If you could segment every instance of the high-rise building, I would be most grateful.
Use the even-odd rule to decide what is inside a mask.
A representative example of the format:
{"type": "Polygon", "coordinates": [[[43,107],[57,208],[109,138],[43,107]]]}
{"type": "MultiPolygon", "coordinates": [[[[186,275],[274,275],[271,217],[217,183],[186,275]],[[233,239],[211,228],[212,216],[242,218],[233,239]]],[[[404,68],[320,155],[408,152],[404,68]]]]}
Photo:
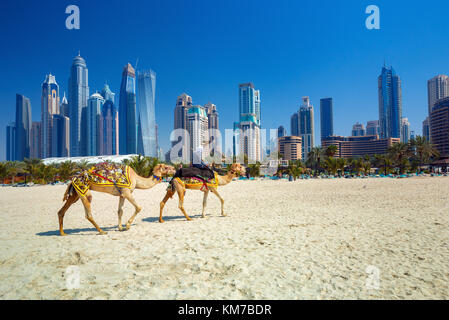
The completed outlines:
{"type": "Polygon", "coordinates": [[[290,121],[291,127],[291,135],[294,136],[299,136],[299,116],[298,112],[295,112],[291,117],[290,121]]]}
{"type": "Polygon", "coordinates": [[[69,118],[58,114],[54,115],[53,114],[52,139],[52,157],[68,157],[70,154],[70,125],[69,118]]]}
{"type": "Polygon", "coordinates": [[[449,77],[445,75],[438,75],[427,81],[428,95],[428,113],[430,117],[430,115],[434,105],[438,100],[449,96],[449,77]]]}
{"type": "Polygon", "coordinates": [[[260,91],[255,89],[254,84],[250,83],[239,84],[239,109],[240,121],[248,115],[255,115],[256,123],[260,129],[261,123],[261,108],[260,91]]]}
{"type": "Polygon", "coordinates": [[[320,114],[321,136],[321,140],[325,137],[332,136],[333,134],[333,102],[332,98],[322,98],[324,99],[320,99],[320,114]]]}
{"type": "Polygon", "coordinates": [[[128,63],[123,69],[121,85],[120,91],[119,112],[119,153],[123,155],[137,153],[137,129],[138,123],[136,105],[136,77],[134,68],[128,63]]]}
{"type": "Polygon", "coordinates": [[[293,161],[300,160],[301,158],[302,151],[301,144],[301,138],[296,136],[283,136],[278,138],[279,153],[280,153],[283,159],[284,160],[293,161]]]}
{"type": "Polygon", "coordinates": [[[41,150],[41,122],[39,121],[37,122],[32,122],[31,135],[31,143],[30,141],[31,149],[31,153],[30,158],[35,159],[40,158],[42,153],[41,150]]]}
{"type": "Polygon", "coordinates": [[[216,136],[218,134],[219,126],[219,116],[216,105],[212,103],[208,102],[208,103],[204,105],[204,110],[205,108],[208,118],[209,140],[210,151],[211,155],[215,155],[215,152],[221,153],[221,147],[220,142],[216,136]]]}
{"type": "Polygon", "coordinates": [[[105,101],[102,108],[100,120],[100,155],[117,155],[119,150],[119,134],[118,127],[119,129],[118,111],[114,103],[115,101],[115,95],[106,83],[101,93],[105,101]]]}
{"type": "Polygon", "coordinates": [[[188,109],[187,117],[188,125],[188,130],[190,137],[190,161],[193,163],[200,163],[202,160],[207,158],[209,154],[209,146],[208,123],[208,119],[206,111],[202,106],[193,106],[188,109]]]}
{"type": "Polygon", "coordinates": [[[41,158],[47,158],[53,156],[52,138],[53,134],[52,130],[53,124],[53,115],[60,115],[60,110],[59,87],[55,80],[55,76],[48,74],[42,86],[41,111],[41,158]]]}
{"type": "Polygon", "coordinates": [[[431,112],[430,117],[430,141],[435,147],[438,151],[441,157],[449,157],[449,97],[447,97],[437,101],[434,105],[431,112]]]}
{"type": "Polygon", "coordinates": [[[430,121],[429,117],[425,117],[427,118],[422,122],[422,133],[423,137],[425,137],[429,142],[430,140],[430,121]]]}
{"type": "Polygon", "coordinates": [[[372,135],[379,135],[379,122],[378,120],[374,120],[372,121],[368,121],[366,127],[366,134],[367,136],[372,135]]]}
{"type": "Polygon", "coordinates": [[[254,85],[250,83],[239,84],[239,127],[240,131],[239,144],[240,154],[243,156],[247,155],[249,162],[261,161],[261,153],[260,138],[261,116],[261,104],[260,91],[255,89],[254,85]]]}
{"type": "Polygon", "coordinates": [[[410,128],[410,124],[408,120],[408,118],[402,118],[402,123],[401,142],[405,143],[409,142],[410,138],[410,133],[411,135],[410,128]]]}
{"type": "Polygon", "coordinates": [[[175,109],[174,112],[174,129],[186,129],[187,131],[187,113],[188,109],[192,106],[192,97],[184,93],[177,98],[175,109]]]}
{"type": "Polygon", "coordinates": [[[100,121],[102,110],[105,100],[99,93],[95,93],[89,98],[88,102],[88,106],[86,112],[86,121],[83,125],[83,129],[85,132],[85,156],[95,156],[100,155],[101,144],[100,135],[100,121]]]}
{"type": "Polygon", "coordinates": [[[378,78],[379,115],[380,133],[381,138],[400,138],[401,134],[402,110],[402,101],[401,80],[392,67],[383,66],[381,74],[378,78]]]}
{"type": "Polygon", "coordinates": [[[88,74],[87,66],[85,61],[79,54],[74,59],[71,67],[68,88],[69,117],[70,119],[70,156],[81,156],[81,123],[83,111],[87,106],[87,102],[89,97],[88,74]]]}
{"type": "Polygon", "coordinates": [[[257,119],[255,115],[248,114],[240,118],[239,129],[240,129],[239,136],[239,153],[242,157],[247,156],[249,163],[253,163],[261,160],[260,137],[260,128],[257,124],[257,119]]]}
{"type": "Polygon", "coordinates": [[[15,160],[22,161],[26,158],[30,158],[31,153],[30,151],[31,129],[32,124],[31,115],[31,106],[29,98],[19,94],[16,94],[16,110],[15,133],[15,160]]]}
{"type": "Polygon", "coordinates": [[[138,73],[137,78],[138,110],[137,114],[138,118],[138,139],[137,152],[145,156],[157,157],[157,140],[155,112],[155,100],[156,78],[156,73],[151,70],[138,73]]]}
{"type": "Polygon", "coordinates": [[[314,146],[314,114],[313,107],[310,103],[309,97],[302,97],[303,104],[299,108],[298,116],[299,124],[298,123],[299,135],[297,136],[301,137],[302,145],[302,159],[307,160],[308,154],[314,146]]]}
{"type": "Polygon", "coordinates": [[[358,122],[352,126],[351,136],[365,136],[366,134],[366,132],[363,124],[361,124],[358,122]]]}
{"type": "Polygon", "coordinates": [[[69,118],[70,113],[68,101],[65,95],[65,91],[60,105],[60,115],[69,118]]]}
{"type": "Polygon", "coordinates": [[[278,127],[277,134],[278,138],[280,138],[286,136],[287,136],[286,130],[282,125],[278,127]]]}
{"type": "Polygon", "coordinates": [[[14,122],[7,124],[6,131],[6,160],[9,161],[15,161],[16,151],[15,149],[16,145],[16,127],[14,122]]]}

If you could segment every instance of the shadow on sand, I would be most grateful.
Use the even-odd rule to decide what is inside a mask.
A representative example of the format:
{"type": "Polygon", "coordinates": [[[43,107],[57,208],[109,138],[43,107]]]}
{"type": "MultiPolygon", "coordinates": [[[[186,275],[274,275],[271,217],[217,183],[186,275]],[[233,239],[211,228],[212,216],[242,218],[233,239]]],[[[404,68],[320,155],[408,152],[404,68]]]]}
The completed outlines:
{"type": "MultiPolygon", "coordinates": [[[[185,217],[183,215],[179,215],[177,216],[163,216],[163,220],[165,221],[176,220],[183,220],[187,221],[185,217]]],[[[150,223],[159,222],[159,217],[146,217],[148,218],[143,218],[142,221],[148,222],[150,223]]],[[[198,215],[189,215],[189,217],[193,219],[200,218],[201,218],[201,214],[196,214],[198,215]]]]}
{"type": "MultiPolygon", "coordinates": [[[[81,228],[79,229],[64,229],[64,231],[67,235],[80,233],[83,232],[89,232],[89,234],[82,234],[85,235],[91,235],[90,232],[93,235],[99,234],[98,233],[97,229],[93,228],[81,228]]],[[[59,236],[60,234],[59,230],[60,229],[52,231],[42,232],[35,234],[38,236],[59,236]]],[[[111,227],[107,227],[101,228],[102,230],[107,232],[117,230],[118,232],[118,228],[117,226],[113,226],[111,227]]]]}

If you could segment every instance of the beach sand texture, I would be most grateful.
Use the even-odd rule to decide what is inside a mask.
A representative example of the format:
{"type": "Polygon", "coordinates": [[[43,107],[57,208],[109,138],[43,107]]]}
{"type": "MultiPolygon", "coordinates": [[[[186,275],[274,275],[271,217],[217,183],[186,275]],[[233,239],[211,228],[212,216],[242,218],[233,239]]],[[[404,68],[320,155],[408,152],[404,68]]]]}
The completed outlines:
{"type": "MultiPolygon", "coordinates": [[[[202,192],[187,190],[185,208],[194,221],[186,221],[179,209],[177,196],[168,201],[164,211],[165,223],[158,223],[159,204],[165,194],[166,182],[148,190],[135,190],[135,198],[143,208],[128,232],[117,231],[117,214],[118,198],[93,191],[93,218],[108,234],[101,237],[86,218],[80,200],[66,212],[64,224],[68,237],[59,237],[57,212],[61,206],[66,186],[41,186],[29,188],[0,187],[1,216],[0,233],[0,299],[449,299],[449,177],[417,177],[404,179],[325,179],[289,181],[236,181],[218,189],[225,201],[226,217],[220,217],[220,203],[213,194],[209,194],[206,219],[201,219],[202,192]],[[79,289],[67,289],[68,266],[77,266],[80,276],[79,289]]],[[[125,201],[124,223],[135,209],[125,201]]]]}

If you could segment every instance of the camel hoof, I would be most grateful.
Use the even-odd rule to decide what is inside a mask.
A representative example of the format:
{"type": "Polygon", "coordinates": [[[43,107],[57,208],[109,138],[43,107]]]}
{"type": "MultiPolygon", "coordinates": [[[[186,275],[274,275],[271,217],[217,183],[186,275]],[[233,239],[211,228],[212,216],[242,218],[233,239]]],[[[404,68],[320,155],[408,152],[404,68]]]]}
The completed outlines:
{"type": "Polygon", "coordinates": [[[222,212],[222,216],[225,217],[228,215],[224,213],[223,214],[222,212]]]}
{"type": "Polygon", "coordinates": [[[166,222],[162,219],[159,219],[160,224],[161,223],[162,223],[166,222]]]}
{"type": "Polygon", "coordinates": [[[126,226],[126,230],[129,230],[131,226],[132,225],[128,224],[126,226]]]}
{"type": "Polygon", "coordinates": [[[63,232],[59,234],[61,235],[59,236],[67,236],[67,234],[63,232]]]}
{"type": "Polygon", "coordinates": [[[107,232],[103,231],[101,231],[100,230],[99,235],[107,235],[107,232]]]}
{"type": "Polygon", "coordinates": [[[192,219],[191,218],[187,218],[187,221],[192,221],[192,219]]]}

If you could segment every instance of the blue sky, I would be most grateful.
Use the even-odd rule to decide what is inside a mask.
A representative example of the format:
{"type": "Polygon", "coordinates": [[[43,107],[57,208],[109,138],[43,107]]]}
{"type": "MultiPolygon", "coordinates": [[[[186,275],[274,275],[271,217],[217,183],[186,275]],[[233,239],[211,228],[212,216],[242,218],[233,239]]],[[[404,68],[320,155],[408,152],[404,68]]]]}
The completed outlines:
{"type": "Polygon", "coordinates": [[[201,0],[83,1],[47,0],[33,0],[0,1],[0,35],[2,40],[0,90],[0,159],[5,159],[5,126],[15,118],[15,93],[22,93],[31,99],[33,120],[40,120],[40,107],[41,84],[49,72],[55,75],[62,94],[66,90],[72,58],[80,51],[86,60],[89,71],[89,84],[91,93],[101,89],[106,81],[114,92],[118,93],[122,69],[128,61],[133,64],[139,59],[138,69],[153,69],[157,74],[156,97],[156,116],[161,146],[166,152],[169,145],[169,133],[173,127],[173,111],[177,96],[184,92],[192,96],[195,104],[216,103],[220,116],[220,129],[232,128],[232,123],[238,119],[238,84],[251,81],[261,91],[262,107],[262,127],[275,128],[282,124],[290,134],[290,115],[298,109],[302,96],[309,96],[315,108],[316,143],[319,143],[319,99],[331,96],[334,100],[334,134],[349,135],[353,123],[378,119],[377,79],[384,61],[393,66],[402,80],[403,116],[408,118],[417,134],[421,133],[421,124],[427,113],[427,80],[438,74],[449,74],[449,51],[447,13],[449,9],[449,1],[437,0],[425,2],[397,1],[299,1],[231,0],[223,1],[201,0]],[[81,13],[81,30],[67,30],[65,8],[71,4],[79,5],[81,13]],[[380,30],[366,30],[365,25],[365,7],[375,3],[380,9],[380,30]]]}

